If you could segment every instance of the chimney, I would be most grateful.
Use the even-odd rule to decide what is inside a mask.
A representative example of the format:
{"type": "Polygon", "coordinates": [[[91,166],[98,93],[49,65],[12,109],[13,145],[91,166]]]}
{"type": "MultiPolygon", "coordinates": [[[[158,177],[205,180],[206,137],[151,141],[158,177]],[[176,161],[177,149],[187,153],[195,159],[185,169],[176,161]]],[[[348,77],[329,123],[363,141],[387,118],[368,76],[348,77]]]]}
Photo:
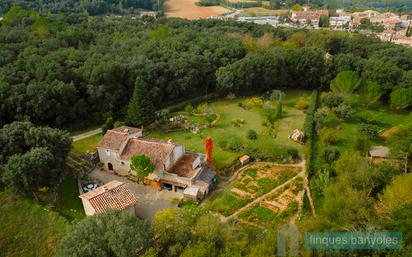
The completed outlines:
{"type": "Polygon", "coordinates": [[[210,136],[208,136],[205,141],[206,155],[207,161],[209,166],[211,166],[213,164],[212,155],[213,148],[213,144],[212,140],[210,136]]]}
{"type": "Polygon", "coordinates": [[[129,128],[128,130],[127,128],[123,130],[126,134],[127,133],[129,132],[129,128]]]}

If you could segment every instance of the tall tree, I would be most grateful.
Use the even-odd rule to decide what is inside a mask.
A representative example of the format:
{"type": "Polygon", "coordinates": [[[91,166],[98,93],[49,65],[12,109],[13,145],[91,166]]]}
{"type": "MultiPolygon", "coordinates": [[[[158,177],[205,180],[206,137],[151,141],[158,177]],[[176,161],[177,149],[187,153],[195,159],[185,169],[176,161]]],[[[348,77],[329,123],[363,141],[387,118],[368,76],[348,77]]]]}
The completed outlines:
{"type": "Polygon", "coordinates": [[[152,234],[150,226],[147,222],[136,217],[130,213],[125,211],[118,211],[110,210],[105,213],[87,217],[78,223],[72,226],[61,242],[58,253],[58,256],[70,257],[81,256],[123,257],[136,256],[141,256],[152,244],[152,234]]]}
{"type": "Polygon", "coordinates": [[[50,186],[58,180],[59,173],[57,174],[56,170],[49,167],[53,166],[53,155],[45,148],[34,148],[30,151],[23,154],[18,154],[11,156],[4,168],[1,178],[6,187],[16,193],[29,194],[34,191],[43,186],[50,186]]]}
{"type": "Polygon", "coordinates": [[[141,79],[137,77],[134,90],[133,95],[128,106],[128,113],[127,118],[129,124],[134,126],[149,125],[154,121],[155,117],[155,110],[153,100],[150,94],[147,83],[141,79]]]}

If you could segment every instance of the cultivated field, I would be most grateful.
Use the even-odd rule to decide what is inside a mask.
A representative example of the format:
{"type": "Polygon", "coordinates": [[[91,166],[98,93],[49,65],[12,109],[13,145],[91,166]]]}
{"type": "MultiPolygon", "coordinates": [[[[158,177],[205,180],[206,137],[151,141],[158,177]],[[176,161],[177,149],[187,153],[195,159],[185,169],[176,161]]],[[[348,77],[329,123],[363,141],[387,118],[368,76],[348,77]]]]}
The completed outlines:
{"type": "Polygon", "coordinates": [[[220,6],[201,7],[196,5],[197,0],[166,0],[164,5],[165,9],[165,13],[167,17],[176,17],[188,19],[196,19],[207,18],[213,16],[219,16],[226,13],[230,12],[230,10],[220,6]]]}
{"type": "Polygon", "coordinates": [[[211,210],[220,214],[229,219],[236,219],[238,222],[261,226],[268,222],[272,222],[290,219],[296,212],[301,204],[304,191],[303,182],[303,177],[297,176],[303,169],[298,165],[280,165],[269,163],[253,163],[246,168],[222,191],[212,196],[207,205],[211,210]]]}

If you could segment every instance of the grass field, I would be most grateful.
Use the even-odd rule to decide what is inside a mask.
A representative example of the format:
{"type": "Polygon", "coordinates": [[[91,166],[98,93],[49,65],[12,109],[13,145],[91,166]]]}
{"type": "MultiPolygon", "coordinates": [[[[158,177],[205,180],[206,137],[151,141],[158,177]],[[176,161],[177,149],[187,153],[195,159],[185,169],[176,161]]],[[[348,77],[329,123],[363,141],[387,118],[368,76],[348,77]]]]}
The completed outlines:
{"type": "Polygon", "coordinates": [[[61,238],[68,227],[69,223],[66,219],[54,212],[42,206],[35,204],[30,200],[19,197],[7,192],[0,192],[0,256],[15,257],[32,257],[43,256],[41,257],[55,256],[58,243],[61,238]]]}
{"type": "Polygon", "coordinates": [[[261,7],[253,7],[249,8],[245,8],[241,10],[240,16],[258,16],[283,15],[288,14],[289,10],[272,10],[261,7]]]}
{"type": "Polygon", "coordinates": [[[103,135],[99,134],[74,142],[73,143],[73,147],[72,151],[76,154],[82,154],[88,152],[96,151],[96,145],[102,138],[102,136],[103,135]]]}
{"type": "MultiPolygon", "coordinates": [[[[278,122],[276,134],[275,138],[266,134],[267,128],[261,124],[266,120],[265,106],[255,106],[250,109],[245,109],[238,106],[239,102],[243,102],[247,99],[221,100],[210,103],[209,105],[213,112],[220,114],[220,118],[213,128],[208,128],[204,129],[198,134],[194,134],[189,131],[182,131],[167,133],[163,131],[154,131],[147,136],[166,140],[172,139],[176,142],[184,144],[186,149],[198,152],[205,153],[204,141],[207,136],[211,137],[214,143],[214,158],[215,164],[218,168],[232,163],[239,157],[246,153],[244,151],[236,152],[225,150],[219,146],[219,142],[235,137],[239,138],[247,145],[261,150],[267,152],[273,152],[274,147],[282,148],[289,147],[296,148],[301,153],[303,153],[303,146],[290,141],[287,136],[295,129],[302,129],[305,114],[295,108],[295,103],[298,98],[308,96],[307,91],[294,91],[287,93],[285,99],[282,101],[283,105],[284,117],[278,122]],[[257,140],[250,140],[246,138],[247,130],[255,130],[258,134],[257,140]],[[232,121],[237,119],[241,119],[245,121],[244,125],[240,127],[233,126],[232,121]]],[[[268,107],[273,108],[273,106],[268,107]]]]}
{"type": "Polygon", "coordinates": [[[82,203],[79,197],[79,192],[76,178],[73,174],[68,174],[62,183],[59,189],[58,195],[59,195],[57,203],[55,207],[58,212],[63,216],[70,220],[77,219],[77,220],[81,219],[85,217],[85,215],[82,203]]]}

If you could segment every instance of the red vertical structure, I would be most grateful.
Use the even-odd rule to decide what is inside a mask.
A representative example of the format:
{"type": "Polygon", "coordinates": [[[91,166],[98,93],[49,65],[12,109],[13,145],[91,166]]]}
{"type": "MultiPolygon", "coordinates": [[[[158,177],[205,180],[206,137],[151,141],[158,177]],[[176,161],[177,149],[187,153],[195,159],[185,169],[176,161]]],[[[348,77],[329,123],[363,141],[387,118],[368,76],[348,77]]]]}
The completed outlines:
{"type": "Polygon", "coordinates": [[[206,154],[207,161],[209,166],[211,166],[213,163],[212,159],[213,143],[211,137],[207,137],[205,140],[206,154]]]}

